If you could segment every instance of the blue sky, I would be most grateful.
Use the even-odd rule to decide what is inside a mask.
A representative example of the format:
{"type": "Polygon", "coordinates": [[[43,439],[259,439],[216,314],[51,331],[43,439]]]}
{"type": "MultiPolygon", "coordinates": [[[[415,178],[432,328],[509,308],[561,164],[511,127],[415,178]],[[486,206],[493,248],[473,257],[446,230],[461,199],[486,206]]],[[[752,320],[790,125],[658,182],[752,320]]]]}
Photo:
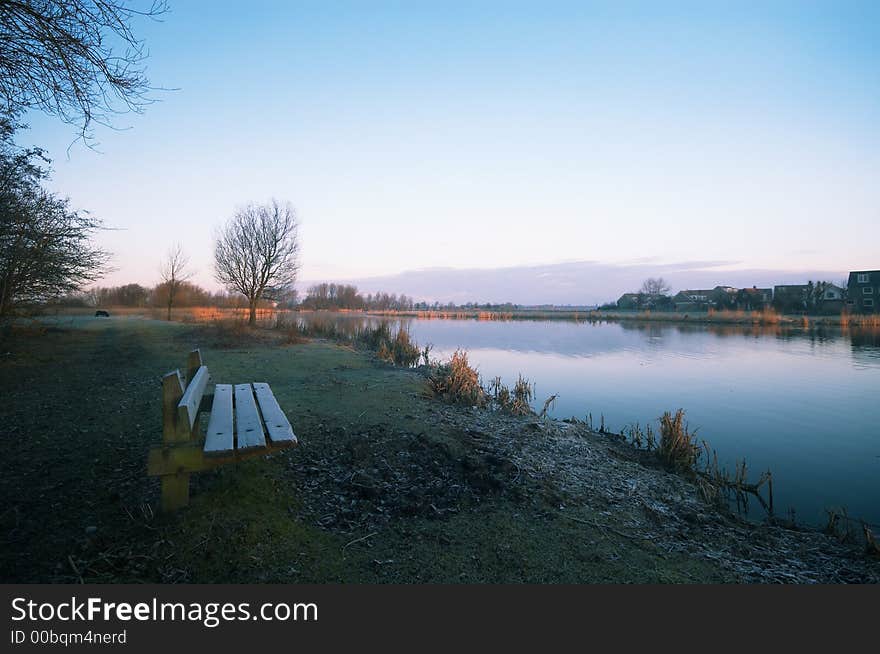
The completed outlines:
{"type": "Polygon", "coordinates": [[[388,3],[204,2],[174,0],[163,22],[138,25],[150,48],[149,74],[154,84],[171,88],[141,116],[120,116],[115,123],[126,131],[97,130],[100,154],[74,144],[75,130],[35,114],[23,139],[47,147],[54,160],[53,187],[118,229],[102,236],[119,269],[103,283],[156,282],[160,257],[177,240],[189,254],[199,282],[212,288],[211,243],[213,231],[242,203],[275,197],[290,200],[300,213],[304,280],[362,279],[424,268],[499,268],[580,261],[617,265],[695,261],[725,262],[719,270],[830,271],[880,267],[880,131],[880,3],[738,3],[736,10],[716,3],[388,3]]]}

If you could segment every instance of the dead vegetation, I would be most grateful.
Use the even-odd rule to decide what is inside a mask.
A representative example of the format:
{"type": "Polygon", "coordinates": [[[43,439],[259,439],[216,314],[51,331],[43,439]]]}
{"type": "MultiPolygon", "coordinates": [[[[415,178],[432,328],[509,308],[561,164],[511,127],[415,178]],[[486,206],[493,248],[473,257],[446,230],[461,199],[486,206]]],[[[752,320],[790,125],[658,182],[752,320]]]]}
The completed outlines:
{"type": "Polygon", "coordinates": [[[734,505],[739,515],[747,515],[749,511],[749,499],[754,498],[769,516],[773,517],[773,501],[772,478],[770,471],[763,472],[756,482],[749,482],[745,459],[738,461],[732,473],[719,464],[717,452],[711,448],[706,440],[698,441],[697,430],[691,430],[685,420],[685,411],[679,408],[674,414],[668,411],[659,418],[660,438],[658,443],[650,424],[643,433],[639,424],[632,425],[626,434],[631,445],[656,457],[667,468],[692,480],[705,501],[725,510],[734,505]],[[768,498],[762,496],[761,489],[766,485],[768,498]]]}
{"type": "MultiPolygon", "coordinates": [[[[503,383],[502,379],[497,376],[484,386],[477,370],[470,365],[466,351],[456,350],[448,362],[431,363],[428,368],[429,387],[432,395],[449,403],[477,407],[484,407],[516,416],[531,415],[535,413],[531,404],[535,397],[535,386],[520,373],[512,388],[503,383]]],[[[542,413],[544,417],[557,396],[551,396],[545,403],[542,413]]]]}
{"type": "Polygon", "coordinates": [[[456,350],[448,362],[438,364],[429,372],[429,379],[430,387],[434,395],[449,403],[478,407],[484,406],[487,402],[487,395],[485,389],[481,386],[479,375],[476,369],[470,366],[466,352],[462,350],[456,350]]]}

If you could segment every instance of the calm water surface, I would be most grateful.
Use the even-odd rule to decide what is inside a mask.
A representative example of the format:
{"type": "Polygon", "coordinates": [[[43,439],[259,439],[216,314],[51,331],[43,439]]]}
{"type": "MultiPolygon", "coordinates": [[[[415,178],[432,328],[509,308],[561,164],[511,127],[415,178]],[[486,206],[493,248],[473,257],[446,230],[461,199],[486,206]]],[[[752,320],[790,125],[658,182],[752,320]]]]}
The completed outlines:
{"type": "Polygon", "coordinates": [[[685,408],[690,426],[716,450],[727,466],[744,457],[755,479],[760,470],[772,469],[777,513],[795,508],[797,519],[816,524],[824,522],[826,507],[845,507],[850,514],[880,525],[880,330],[798,329],[676,325],[656,323],[582,323],[554,321],[411,320],[402,321],[419,344],[433,344],[433,355],[445,359],[457,348],[465,349],[485,380],[498,376],[511,385],[520,373],[536,384],[538,409],[549,395],[558,394],[553,416],[583,418],[590,412],[597,427],[602,415],[607,427],[616,431],[635,423],[652,423],[657,432],[657,419],[664,411],[685,408]]]}

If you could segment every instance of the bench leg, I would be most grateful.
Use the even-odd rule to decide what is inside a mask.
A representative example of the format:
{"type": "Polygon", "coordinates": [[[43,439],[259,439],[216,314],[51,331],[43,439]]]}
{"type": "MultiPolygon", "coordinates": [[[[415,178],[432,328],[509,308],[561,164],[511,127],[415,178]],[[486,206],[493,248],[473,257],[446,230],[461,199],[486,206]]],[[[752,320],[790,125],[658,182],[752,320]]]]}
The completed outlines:
{"type": "Polygon", "coordinates": [[[190,475],[187,473],[177,473],[179,474],[161,476],[161,510],[164,512],[170,512],[179,509],[188,505],[189,501],[189,479],[190,475]]]}

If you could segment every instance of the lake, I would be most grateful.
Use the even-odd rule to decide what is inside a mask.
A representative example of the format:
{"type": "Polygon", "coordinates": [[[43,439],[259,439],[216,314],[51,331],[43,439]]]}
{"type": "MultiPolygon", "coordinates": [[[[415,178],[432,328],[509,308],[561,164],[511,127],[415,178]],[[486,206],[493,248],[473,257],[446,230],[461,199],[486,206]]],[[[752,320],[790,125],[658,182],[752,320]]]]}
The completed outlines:
{"type": "Polygon", "coordinates": [[[432,356],[446,359],[458,348],[465,349],[485,381],[498,375],[511,386],[520,373],[536,385],[536,408],[551,394],[559,394],[551,413],[556,418],[591,416],[597,428],[603,416],[606,427],[616,432],[638,422],[643,427],[650,422],[659,433],[657,418],[665,411],[684,407],[689,425],[718,452],[719,460],[729,467],[744,457],[753,480],[764,470],[772,470],[776,513],[785,514],[793,507],[797,520],[817,525],[826,522],[825,509],[845,507],[849,514],[880,525],[880,330],[867,328],[796,328],[775,326],[695,325],[643,322],[505,321],[398,319],[391,321],[406,326],[418,344],[433,344],[432,356]]]}

